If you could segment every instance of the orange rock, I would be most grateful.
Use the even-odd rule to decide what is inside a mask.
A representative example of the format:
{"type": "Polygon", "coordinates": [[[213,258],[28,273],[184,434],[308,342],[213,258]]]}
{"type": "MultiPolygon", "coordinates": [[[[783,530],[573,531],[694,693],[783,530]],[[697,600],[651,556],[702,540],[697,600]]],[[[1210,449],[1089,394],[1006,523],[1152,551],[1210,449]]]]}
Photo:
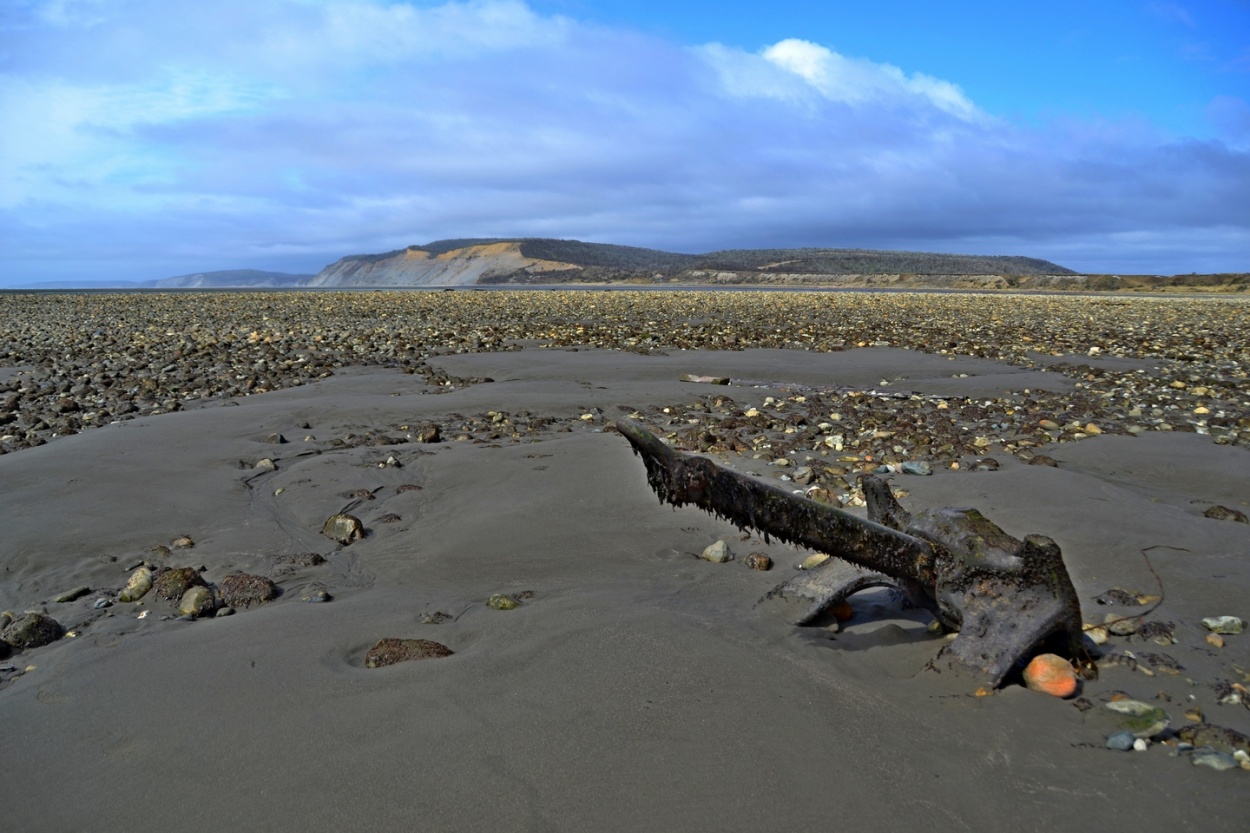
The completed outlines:
{"type": "Polygon", "coordinates": [[[1064,698],[1071,696],[1076,692],[1078,684],[1076,674],[1070,662],[1056,654],[1041,654],[1034,658],[1025,669],[1024,678],[1026,685],[1029,689],[1064,698]]]}
{"type": "Polygon", "coordinates": [[[847,602],[843,601],[832,607],[832,612],[839,622],[844,622],[850,620],[854,614],[851,605],[847,602]]]}

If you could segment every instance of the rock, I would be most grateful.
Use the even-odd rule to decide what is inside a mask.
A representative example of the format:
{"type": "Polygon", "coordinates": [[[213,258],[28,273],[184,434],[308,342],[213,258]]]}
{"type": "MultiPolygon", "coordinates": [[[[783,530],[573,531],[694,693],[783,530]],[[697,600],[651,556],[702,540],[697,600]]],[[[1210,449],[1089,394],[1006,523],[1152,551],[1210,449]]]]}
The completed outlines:
{"type": "Polygon", "coordinates": [[[1070,697],[1077,692],[1078,683],[1075,671],[1069,661],[1057,655],[1048,653],[1039,655],[1033,658],[1023,672],[1023,677],[1026,685],[1029,689],[1062,698],[1070,697]]]}
{"type": "Polygon", "coordinates": [[[203,586],[205,583],[198,571],[190,567],[161,569],[153,578],[153,585],[158,596],[167,600],[176,602],[182,599],[185,593],[194,586],[203,586]]]}
{"type": "Polygon", "coordinates": [[[419,618],[420,624],[427,624],[436,625],[455,619],[452,615],[442,611],[436,611],[432,613],[423,613],[419,618]]]}
{"type": "Polygon", "coordinates": [[[925,461],[906,461],[901,464],[900,470],[903,474],[912,475],[927,476],[933,474],[931,465],[925,461]]]}
{"type": "Polygon", "coordinates": [[[366,653],[365,668],[375,669],[407,661],[443,658],[455,653],[441,643],[423,639],[383,638],[366,653]]]}
{"type": "Polygon", "coordinates": [[[309,585],[301,591],[299,597],[300,601],[311,603],[323,603],[331,601],[333,597],[324,586],[315,583],[309,585]]]}
{"type": "Polygon", "coordinates": [[[520,602],[515,598],[506,594],[495,594],[490,597],[486,605],[500,611],[512,610],[520,606],[520,602]]]}
{"type": "Polygon", "coordinates": [[[744,565],[753,570],[760,571],[767,571],[771,569],[773,565],[772,559],[767,555],[763,553],[750,553],[744,560],[744,565]]]}
{"type": "Polygon", "coordinates": [[[265,471],[275,471],[277,468],[276,463],[270,458],[263,458],[254,465],[254,469],[265,471]]]}
{"type": "Polygon", "coordinates": [[[1244,621],[1237,616],[1227,616],[1210,617],[1202,619],[1202,624],[1212,633],[1224,635],[1235,635],[1243,632],[1245,625],[1244,621]]]}
{"type": "Polygon", "coordinates": [[[1164,731],[1170,724],[1170,716],[1162,709],[1140,701],[1131,699],[1121,699],[1107,703],[1105,707],[1118,715],[1117,721],[1121,729],[1130,733],[1136,738],[1150,738],[1164,731]]]}
{"type": "Polygon", "coordinates": [[[814,569],[826,563],[830,559],[829,555],[822,553],[816,553],[805,558],[799,565],[799,570],[809,570],[814,569]]]}
{"type": "Polygon", "coordinates": [[[54,600],[54,603],[66,603],[71,602],[91,593],[91,588],[87,586],[83,586],[57,596],[54,600]]]}
{"type": "Polygon", "coordinates": [[[1104,624],[1109,632],[1112,634],[1123,636],[1130,636],[1136,633],[1138,626],[1138,620],[1134,617],[1126,617],[1120,614],[1110,613],[1105,616],[1104,624]]]}
{"type": "Polygon", "coordinates": [[[286,438],[280,433],[271,433],[265,437],[264,442],[271,444],[282,444],[287,442],[286,438]]]}
{"type": "Polygon", "coordinates": [[[202,617],[212,612],[216,607],[216,600],[212,590],[202,584],[189,587],[179,600],[178,611],[181,615],[197,618],[202,617]]]}
{"type": "Polygon", "coordinates": [[[321,533],[346,546],[364,537],[365,532],[362,522],[356,517],[349,514],[341,513],[332,516],[326,520],[321,533]]]}
{"type": "Polygon", "coordinates": [[[1195,746],[1206,746],[1231,755],[1240,752],[1250,753],[1250,737],[1231,729],[1206,723],[1201,723],[1184,726],[1176,733],[1180,739],[1195,746]]]}
{"type": "Polygon", "coordinates": [[[95,599],[92,605],[92,609],[104,609],[112,606],[112,601],[105,597],[100,597],[95,599]]]}
{"type": "Polygon", "coordinates": [[[1250,522],[1245,513],[1220,505],[1213,505],[1204,512],[1204,517],[1212,519],[1231,521],[1246,524],[1250,522]]]}
{"type": "Polygon", "coordinates": [[[320,554],[313,552],[306,552],[297,554],[290,554],[279,556],[275,559],[275,563],[279,565],[300,567],[317,566],[326,563],[325,558],[320,554]]]}
{"type": "Polygon", "coordinates": [[[830,611],[839,623],[848,621],[854,617],[854,612],[850,603],[844,600],[832,606],[830,611]]]}
{"type": "Polygon", "coordinates": [[[1196,749],[1191,755],[1191,763],[1196,766],[1205,766],[1218,771],[1226,771],[1232,769],[1239,768],[1239,763],[1232,755],[1211,749],[1196,749]]]}
{"type": "Polygon", "coordinates": [[[683,382],[694,383],[718,385],[727,385],[731,382],[729,377],[704,376],[691,374],[681,374],[679,380],[683,382]]]}
{"type": "Polygon", "coordinates": [[[225,606],[217,609],[214,618],[224,618],[235,614],[236,612],[234,608],[229,606],[225,606]]]}
{"type": "Polygon", "coordinates": [[[1225,646],[1225,642],[1220,635],[1213,633],[1208,633],[1205,638],[1206,643],[1216,648],[1222,648],[1225,646]]]}
{"type": "Polygon", "coordinates": [[[182,548],[190,548],[194,546],[194,541],[189,537],[183,535],[172,540],[170,546],[175,549],[182,548]]]}
{"type": "Polygon", "coordinates": [[[1041,454],[1037,454],[1029,458],[1028,463],[1030,465],[1044,465],[1053,467],[1057,467],[1058,465],[1057,461],[1047,455],[1041,454]]]}
{"type": "Polygon", "coordinates": [[[61,624],[52,618],[40,613],[27,613],[11,622],[0,634],[0,639],[17,649],[22,650],[40,647],[61,639],[66,633],[61,624]]]}
{"type": "Polygon", "coordinates": [[[126,603],[134,602],[143,597],[153,587],[153,573],[147,566],[140,566],[130,575],[125,586],[118,597],[119,601],[126,603]]]}
{"type": "Polygon", "coordinates": [[[700,555],[703,560],[715,563],[724,563],[734,559],[734,555],[730,550],[727,543],[722,540],[718,540],[704,549],[700,555]]]}
{"type": "Polygon", "coordinates": [[[816,475],[813,469],[807,465],[796,469],[793,474],[793,480],[800,485],[809,485],[815,480],[816,475]]]}
{"type": "Polygon", "coordinates": [[[999,462],[993,458],[987,457],[976,461],[971,467],[973,471],[997,471],[1001,468],[999,462]]]}
{"type": "Polygon", "coordinates": [[[1143,738],[1138,738],[1133,741],[1132,747],[1134,751],[1143,752],[1149,748],[1149,741],[1143,738]]]}
{"type": "Polygon", "coordinates": [[[1109,634],[1106,628],[1100,625],[1095,625],[1085,624],[1083,628],[1084,635],[1088,638],[1091,643],[1096,646],[1105,644],[1108,640],[1109,634]]]}
{"type": "Polygon", "coordinates": [[[262,576],[246,574],[228,575],[220,581],[219,588],[223,603],[229,607],[247,609],[265,603],[279,596],[278,587],[268,578],[262,576]]]}
{"type": "Polygon", "coordinates": [[[410,434],[412,440],[421,443],[435,443],[441,441],[441,430],[437,424],[430,424],[424,426],[414,427],[410,434]]]}
{"type": "Polygon", "coordinates": [[[1120,751],[1128,751],[1134,747],[1135,739],[1131,732],[1123,731],[1112,734],[1107,737],[1105,744],[1108,749],[1120,751]]]}

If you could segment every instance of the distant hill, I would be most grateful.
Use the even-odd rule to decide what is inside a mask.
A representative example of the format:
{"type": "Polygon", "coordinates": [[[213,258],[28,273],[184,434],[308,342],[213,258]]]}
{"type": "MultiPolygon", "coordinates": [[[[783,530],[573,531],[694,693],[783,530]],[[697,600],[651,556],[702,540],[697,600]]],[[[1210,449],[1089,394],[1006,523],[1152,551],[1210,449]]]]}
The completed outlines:
{"type": "Polygon", "coordinates": [[[827,248],[727,250],[703,254],[682,254],[635,247],[542,238],[444,240],[379,254],[347,256],[326,267],[309,281],[309,286],[396,286],[604,282],[755,284],[770,283],[819,284],[832,277],[890,275],[906,283],[924,276],[997,276],[1005,279],[1033,276],[1064,277],[1077,273],[1047,261],[1026,257],[962,255],[827,248]]]}
{"type": "Polygon", "coordinates": [[[296,274],[247,269],[238,269],[196,273],[157,280],[147,284],[156,288],[247,288],[252,287],[263,288],[296,287],[305,285],[313,276],[305,274],[296,274]]]}

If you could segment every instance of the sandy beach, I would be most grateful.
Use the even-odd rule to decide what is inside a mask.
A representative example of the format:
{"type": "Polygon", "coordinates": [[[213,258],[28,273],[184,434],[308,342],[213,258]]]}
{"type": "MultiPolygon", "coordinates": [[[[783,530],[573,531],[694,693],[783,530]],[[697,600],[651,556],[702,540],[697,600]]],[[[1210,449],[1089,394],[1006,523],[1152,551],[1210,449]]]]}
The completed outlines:
{"type": "Polygon", "coordinates": [[[0,657],[0,819],[11,830],[269,829],[274,830],[791,830],[830,826],[959,830],[1245,830],[1250,770],[1195,764],[1214,734],[1183,735],[1185,726],[1222,726],[1235,752],[1250,732],[1250,633],[1211,634],[1204,617],[1250,617],[1250,526],[1234,516],[1250,512],[1249,300],[881,294],[456,292],[0,296],[0,610],[43,613],[68,631],[61,639],[0,657]],[[701,511],[658,504],[639,460],[612,424],[622,417],[743,473],[865,515],[855,476],[881,467],[907,509],[974,506],[1014,537],[1043,532],[1059,544],[1089,624],[1113,614],[1166,626],[1111,636],[1094,649],[1100,672],[1065,700],[1010,683],[984,697],[962,680],[925,669],[947,640],[927,627],[933,618],[878,589],[853,596],[849,620],[795,628],[762,599],[812,553],[750,535],[701,511]],[[128,603],[119,594],[143,564],[154,570],[188,567],[217,594],[232,574],[271,578],[277,598],[227,614],[184,617],[154,590],[128,603]],[[1136,752],[1106,748],[1119,717],[1105,705],[1124,696],[1163,709],[1171,721],[1136,752]],[[369,669],[365,654],[382,638],[435,640],[452,655],[369,669]],[[365,536],[346,545],[321,533],[336,512],[359,518],[365,536]],[[723,539],[736,558],[712,564],[698,554],[723,539]],[[743,566],[749,552],[769,555],[770,572],[743,566]],[[1104,604],[1113,588],[1148,601],[1104,604]],[[902,474],[902,462],[925,462],[931,475],[902,474]],[[730,379],[728,385],[682,381],[683,374],[730,379]],[[487,604],[500,594],[520,603],[505,611],[487,604]]]}

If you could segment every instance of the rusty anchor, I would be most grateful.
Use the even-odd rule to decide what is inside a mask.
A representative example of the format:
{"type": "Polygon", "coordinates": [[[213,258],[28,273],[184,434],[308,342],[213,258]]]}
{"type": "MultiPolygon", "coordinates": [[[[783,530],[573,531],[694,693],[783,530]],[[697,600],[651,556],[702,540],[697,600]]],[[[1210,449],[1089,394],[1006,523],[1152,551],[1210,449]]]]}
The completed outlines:
{"type": "Polygon", "coordinates": [[[948,629],[959,633],[936,657],[931,667],[971,675],[981,686],[998,687],[1011,672],[1042,647],[1066,655],[1092,674],[1093,664],[1084,646],[1079,601],[1056,542],[1042,535],[1013,538],[974,509],[943,508],[911,514],[900,505],[884,480],[871,474],[861,477],[869,521],[721,467],[709,459],[673,449],[637,423],[622,419],[615,426],[645,463],[648,483],[660,500],[676,506],[693,504],[743,529],[749,527],[778,540],[835,556],[821,566],[780,585],[760,601],[779,602],[793,625],[807,624],[854,593],[871,586],[898,589],[911,603],[929,610],[948,629]]]}

